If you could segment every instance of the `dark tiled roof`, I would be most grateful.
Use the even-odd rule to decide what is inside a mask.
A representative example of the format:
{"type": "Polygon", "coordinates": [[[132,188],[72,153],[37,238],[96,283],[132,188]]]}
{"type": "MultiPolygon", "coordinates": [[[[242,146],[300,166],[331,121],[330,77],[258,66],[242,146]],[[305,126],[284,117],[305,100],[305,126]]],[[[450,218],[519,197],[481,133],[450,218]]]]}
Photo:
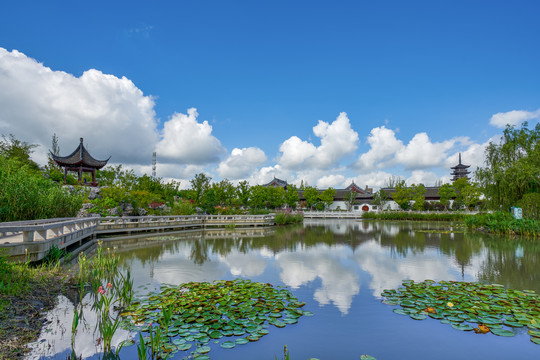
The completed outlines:
{"type": "Polygon", "coordinates": [[[282,180],[274,177],[274,179],[268,183],[261,186],[267,187],[272,186],[287,187],[288,184],[287,181],[282,180]]]}
{"type": "Polygon", "coordinates": [[[51,153],[53,159],[59,166],[76,167],[81,166],[99,169],[105,166],[110,158],[103,160],[98,160],[92,157],[86,149],[83,144],[83,138],[81,138],[80,143],[73,153],[67,156],[63,157],[55,155],[51,153]]]}

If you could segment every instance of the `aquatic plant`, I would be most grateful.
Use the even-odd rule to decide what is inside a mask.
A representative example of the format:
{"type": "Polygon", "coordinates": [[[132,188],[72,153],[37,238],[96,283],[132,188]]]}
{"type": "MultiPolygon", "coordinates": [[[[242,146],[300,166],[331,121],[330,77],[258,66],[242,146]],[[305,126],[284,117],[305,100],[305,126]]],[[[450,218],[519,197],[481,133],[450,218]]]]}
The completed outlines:
{"type": "Polygon", "coordinates": [[[527,327],[532,342],[540,345],[540,296],[530,290],[521,290],[506,289],[501,285],[496,284],[488,285],[471,282],[439,281],[427,280],[417,283],[411,280],[406,280],[398,290],[384,290],[381,295],[385,298],[384,303],[391,305],[398,305],[402,307],[392,309],[395,313],[408,316],[416,320],[423,320],[430,317],[461,331],[473,331],[478,334],[484,334],[488,332],[500,336],[514,336],[513,328],[520,328],[527,327]]]}
{"type": "MultiPolygon", "coordinates": [[[[199,358],[212,349],[207,345],[213,338],[222,348],[231,349],[238,345],[256,341],[269,333],[269,324],[281,328],[291,324],[295,324],[302,315],[309,316],[314,314],[301,308],[306,304],[301,302],[285,288],[276,288],[271,285],[240,279],[215,281],[214,283],[202,282],[193,282],[182,284],[177,287],[166,287],[160,294],[152,293],[146,300],[134,301],[121,315],[129,319],[150,335],[145,341],[147,345],[139,344],[139,352],[143,352],[145,346],[160,346],[164,355],[189,350],[195,344],[195,353],[199,358]],[[229,340],[219,342],[223,337],[234,337],[229,340]]],[[[153,349],[152,358],[157,353],[153,349]]]]}

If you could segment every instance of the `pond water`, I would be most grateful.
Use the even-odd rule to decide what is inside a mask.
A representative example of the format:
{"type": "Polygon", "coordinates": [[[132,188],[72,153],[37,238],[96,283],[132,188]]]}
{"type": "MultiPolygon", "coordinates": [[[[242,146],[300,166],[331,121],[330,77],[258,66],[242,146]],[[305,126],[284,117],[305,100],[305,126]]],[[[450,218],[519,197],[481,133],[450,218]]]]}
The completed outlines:
{"type": "MultiPolygon", "coordinates": [[[[331,220],[325,221],[307,221],[302,225],[261,230],[205,233],[169,234],[151,238],[135,238],[107,241],[103,247],[116,247],[121,260],[122,269],[130,269],[138,297],[157,290],[164,284],[177,285],[185,282],[240,278],[286,286],[300,300],[306,302],[304,309],[313,312],[315,316],[299,318],[298,323],[279,329],[271,326],[269,334],[258,341],[226,350],[210,341],[210,359],[282,359],[283,346],[287,344],[291,360],[322,359],[359,359],[362,354],[369,354],[378,359],[451,359],[474,358],[499,359],[540,359],[540,346],[532,343],[524,328],[514,329],[515,337],[499,337],[492,334],[481,335],[457,330],[434,319],[419,321],[393,313],[394,306],[382,304],[380,294],[385,289],[397,289],[406,278],[421,282],[426,279],[441,280],[476,281],[501,284],[508,288],[533,290],[540,294],[540,244],[530,241],[521,241],[480,234],[466,234],[446,223],[373,222],[369,221],[331,220]]],[[[50,324],[27,359],[65,359],[70,350],[71,326],[74,305],[68,298],[61,298],[59,306],[49,314],[50,324]]],[[[75,350],[85,358],[100,358],[93,328],[88,326],[77,333],[75,350]]],[[[138,359],[136,346],[123,348],[119,355],[123,359],[138,359]]],[[[112,343],[138,335],[121,329],[112,343]]],[[[190,355],[189,351],[176,353],[174,359],[183,359],[190,355]]],[[[85,297],[86,306],[90,307],[90,299],[85,297]]],[[[87,321],[93,322],[90,310],[87,321]]]]}

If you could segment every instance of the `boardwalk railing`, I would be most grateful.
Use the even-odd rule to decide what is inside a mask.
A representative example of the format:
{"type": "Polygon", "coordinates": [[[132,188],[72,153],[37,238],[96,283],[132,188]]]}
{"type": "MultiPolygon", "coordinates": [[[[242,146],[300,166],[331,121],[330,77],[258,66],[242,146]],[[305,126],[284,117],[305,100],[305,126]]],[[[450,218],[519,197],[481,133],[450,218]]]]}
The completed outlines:
{"type": "Polygon", "coordinates": [[[16,259],[33,261],[43,259],[53,246],[63,249],[78,242],[81,244],[83,239],[94,238],[99,235],[123,233],[131,234],[135,232],[157,232],[173,230],[179,230],[263,227],[275,225],[274,215],[192,215],[190,216],[151,216],[129,217],[116,217],[68,218],[12,222],[0,223],[0,248],[6,248],[8,256],[16,259]]]}

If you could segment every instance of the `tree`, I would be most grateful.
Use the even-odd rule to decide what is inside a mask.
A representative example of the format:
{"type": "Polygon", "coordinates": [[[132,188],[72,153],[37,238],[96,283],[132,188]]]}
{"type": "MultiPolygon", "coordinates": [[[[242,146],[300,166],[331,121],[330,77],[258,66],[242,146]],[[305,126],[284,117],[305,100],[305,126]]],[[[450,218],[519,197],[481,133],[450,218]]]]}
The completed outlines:
{"type": "Polygon", "coordinates": [[[438,195],[440,196],[440,200],[441,205],[443,205],[445,210],[447,210],[450,200],[456,196],[455,189],[450,184],[446,183],[440,187],[438,191],[438,195]]]}
{"type": "Polygon", "coordinates": [[[403,181],[401,178],[394,175],[391,175],[386,181],[384,185],[387,188],[395,188],[397,185],[398,184],[403,181]]]}
{"type": "Polygon", "coordinates": [[[352,207],[355,201],[358,193],[352,190],[348,193],[347,193],[344,199],[344,201],[347,206],[347,211],[351,211],[352,209],[352,207]]]}
{"type": "Polygon", "coordinates": [[[241,205],[244,206],[248,206],[250,198],[251,193],[250,186],[248,182],[244,180],[245,181],[240,181],[237,186],[236,191],[238,197],[241,205]]]}
{"type": "Polygon", "coordinates": [[[211,177],[206,176],[204,173],[199,173],[190,181],[192,189],[194,193],[195,198],[193,199],[198,206],[200,205],[205,192],[210,188],[211,177]]]}
{"type": "Polygon", "coordinates": [[[411,198],[414,203],[412,207],[415,210],[424,210],[425,195],[426,191],[425,187],[422,183],[417,185],[413,184],[410,189],[411,193],[411,198]]]}
{"type": "Polygon", "coordinates": [[[399,205],[401,209],[406,210],[410,209],[410,202],[412,198],[410,189],[406,186],[406,184],[404,180],[400,180],[396,185],[395,187],[395,191],[393,195],[393,200],[399,205]]]}
{"type": "Polygon", "coordinates": [[[287,189],[285,193],[285,203],[290,207],[294,209],[296,209],[299,198],[298,189],[293,185],[291,184],[287,186],[287,189]]]}
{"type": "Polygon", "coordinates": [[[308,208],[312,209],[314,204],[318,201],[319,197],[319,191],[315,188],[310,186],[306,186],[303,194],[305,199],[307,203],[308,208]]]}
{"type": "Polygon", "coordinates": [[[336,192],[336,190],[330,187],[331,188],[329,188],[325,190],[320,193],[319,198],[324,204],[326,207],[330,207],[334,201],[334,197],[336,192]]]}
{"type": "Polygon", "coordinates": [[[259,185],[258,185],[251,187],[251,193],[250,204],[252,208],[256,209],[261,208],[265,206],[267,201],[267,188],[263,186],[259,185]]]}
{"type": "Polygon", "coordinates": [[[236,196],[236,188],[228,179],[224,179],[217,183],[212,184],[212,188],[213,188],[215,192],[216,198],[218,204],[224,206],[229,206],[232,204],[233,200],[236,196]]]}
{"type": "Polygon", "coordinates": [[[455,190],[455,198],[453,208],[460,210],[464,206],[470,209],[476,206],[480,200],[481,192],[478,186],[474,183],[469,182],[468,178],[461,178],[454,181],[453,186],[455,190]]]}
{"type": "Polygon", "coordinates": [[[389,198],[388,194],[385,190],[381,189],[375,193],[373,197],[373,204],[380,206],[383,211],[384,209],[384,207],[389,198]]]}
{"type": "Polygon", "coordinates": [[[7,137],[2,134],[2,140],[0,140],[0,155],[8,159],[14,160],[18,161],[21,165],[27,165],[29,169],[39,171],[39,166],[31,159],[31,155],[37,146],[37,145],[18,140],[12,133],[7,137]]]}
{"type": "Polygon", "coordinates": [[[270,208],[275,209],[280,207],[283,206],[284,202],[285,190],[281,187],[268,187],[267,190],[267,198],[268,204],[270,208]]]}
{"type": "Polygon", "coordinates": [[[513,126],[507,125],[500,142],[497,144],[490,142],[485,151],[485,167],[477,169],[475,176],[487,199],[488,205],[494,209],[502,208],[508,210],[511,206],[515,206],[527,193],[540,193],[540,122],[536,125],[534,129],[528,130],[528,123],[524,122],[520,130],[513,126]]]}

